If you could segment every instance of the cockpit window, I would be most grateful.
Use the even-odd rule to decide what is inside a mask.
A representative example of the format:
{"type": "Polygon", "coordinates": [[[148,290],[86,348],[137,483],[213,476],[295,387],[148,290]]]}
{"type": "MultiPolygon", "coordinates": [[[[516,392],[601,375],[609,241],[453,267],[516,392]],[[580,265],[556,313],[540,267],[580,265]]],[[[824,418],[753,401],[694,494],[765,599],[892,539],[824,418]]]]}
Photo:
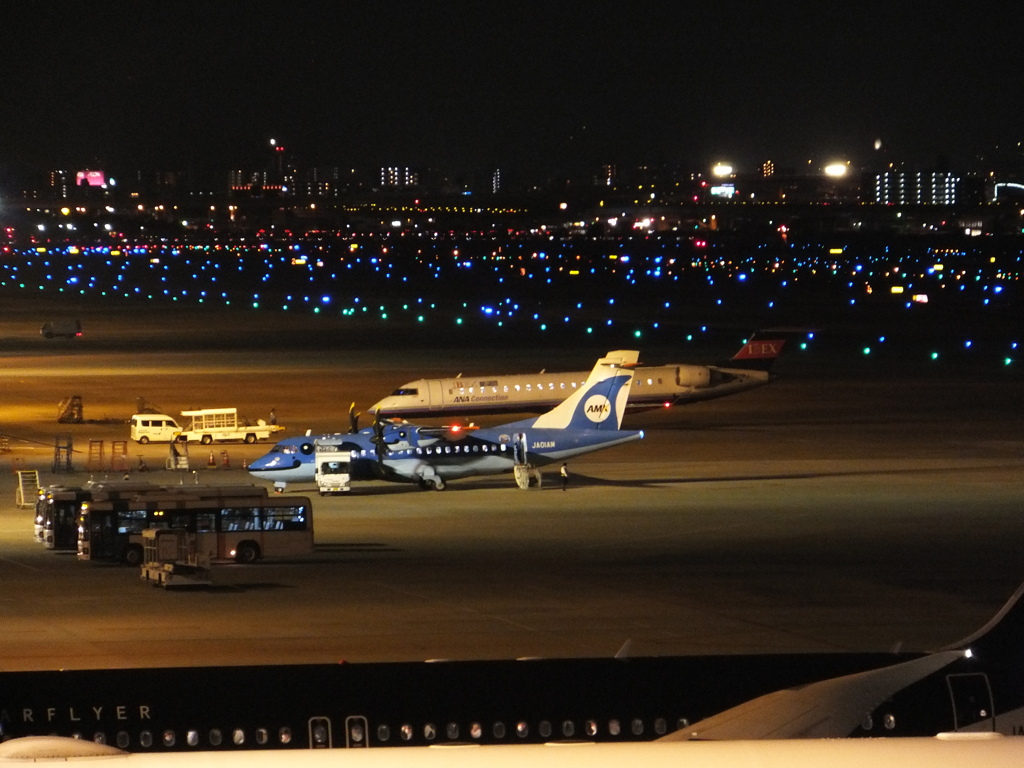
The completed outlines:
{"type": "Polygon", "coordinates": [[[392,394],[392,396],[414,396],[418,395],[418,388],[400,388],[395,390],[392,394]]]}

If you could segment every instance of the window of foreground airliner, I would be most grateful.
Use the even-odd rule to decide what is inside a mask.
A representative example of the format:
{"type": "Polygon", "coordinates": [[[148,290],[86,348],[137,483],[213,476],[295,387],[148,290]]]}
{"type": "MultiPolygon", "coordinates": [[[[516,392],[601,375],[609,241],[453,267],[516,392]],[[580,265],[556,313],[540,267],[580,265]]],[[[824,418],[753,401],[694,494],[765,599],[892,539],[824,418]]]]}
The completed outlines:
{"type": "MultiPolygon", "coordinates": [[[[485,725],[478,721],[470,723],[464,732],[459,723],[447,722],[442,732],[433,722],[418,726],[408,723],[400,725],[394,733],[389,724],[378,724],[375,729],[377,743],[385,744],[396,736],[402,742],[414,742],[418,727],[422,740],[429,742],[439,740],[458,741],[466,732],[471,740],[482,740],[485,725]]],[[[533,725],[523,719],[515,723],[514,734],[520,740],[528,740],[533,732],[535,739],[574,738],[577,734],[577,725],[569,719],[557,724],[542,719],[533,725]]],[[[582,736],[591,739],[601,736],[620,737],[623,733],[621,720],[610,718],[603,728],[599,721],[591,719],[582,722],[582,736]]],[[[669,724],[665,718],[656,718],[646,723],[642,718],[634,718],[629,723],[630,734],[637,737],[643,736],[648,727],[659,737],[669,732],[669,724]]],[[[181,745],[202,750],[204,745],[199,730],[187,730],[181,745]]],[[[494,741],[504,741],[510,734],[503,721],[494,721],[489,728],[494,741]]],[[[244,749],[249,738],[243,729],[232,729],[228,745],[244,749]]],[[[207,746],[217,748],[226,744],[222,729],[214,728],[207,732],[207,746]]],[[[129,731],[117,731],[113,740],[120,749],[131,749],[133,737],[129,731]]],[[[176,731],[169,729],[161,733],[162,746],[169,749],[178,748],[179,742],[176,731]]],[[[262,727],[253,730],[253,738],[259,746],[272,745],[270,731],[262,727]]],[[[138,733],[138,746],[147,750],[155,746],[152,731],[144,730],[138,733]]],[[[292,742],[292,730],[286,726],[277,730],[277,742],[283,746],[292,742]]],[[[92,736],[93,742],[107,744],[107,733],[95,732],[92,736]]],[[[884,721],[885,727],[891,730],[895,727],[895,718],[889,714],[884,721]]],[[[675,724],[676,729],[688,727],[688,719],[680,718],[675,724]]],[[[318,736],[326,741],[326,729],[318,736]]],[[[83,738],[84,734],[75,734],[75,738],[83,738]]],[[[867,728],[874,724],[869,722],[867,728]]]]}

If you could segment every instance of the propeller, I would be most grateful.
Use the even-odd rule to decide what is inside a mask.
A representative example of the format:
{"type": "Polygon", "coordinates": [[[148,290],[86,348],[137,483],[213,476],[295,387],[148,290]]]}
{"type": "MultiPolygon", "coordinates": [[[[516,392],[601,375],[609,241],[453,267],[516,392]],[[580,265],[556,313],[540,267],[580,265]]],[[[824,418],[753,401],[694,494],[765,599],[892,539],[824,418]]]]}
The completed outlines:
{"type": "Polygon", "coordinates": [[[358,424],[361,413],[355,410],[355,404],[353,400],[348,411],[349,415],[350,425],[349,434],[356,434],[359,430],[358,424]]]}

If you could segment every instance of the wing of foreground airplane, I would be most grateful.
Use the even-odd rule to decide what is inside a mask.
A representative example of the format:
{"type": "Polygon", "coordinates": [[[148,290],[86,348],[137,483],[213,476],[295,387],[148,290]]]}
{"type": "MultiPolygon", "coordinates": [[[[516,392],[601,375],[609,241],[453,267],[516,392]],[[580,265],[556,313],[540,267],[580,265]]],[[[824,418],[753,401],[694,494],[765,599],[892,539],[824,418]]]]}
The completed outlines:
{"type": "Polygon", "coordinates": [[[759,697],[662,738],[663,741],[700,740],[818,738],[839,738],[848,736],[856,730],[866,715],[895,693],[945,667],[964,656],[963,651],[947,651],[936,653],[889,667],[840,677],[796,688],[779,691],[759,697]]]}

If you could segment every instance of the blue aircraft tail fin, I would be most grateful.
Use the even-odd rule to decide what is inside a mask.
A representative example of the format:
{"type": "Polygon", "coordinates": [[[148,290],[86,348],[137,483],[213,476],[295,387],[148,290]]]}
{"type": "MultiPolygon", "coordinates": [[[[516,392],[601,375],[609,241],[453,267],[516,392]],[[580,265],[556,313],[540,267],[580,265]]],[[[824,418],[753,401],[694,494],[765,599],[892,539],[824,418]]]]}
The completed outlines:
{"type": "Polygon", "coordinates": [[[619,430],[621,422],[633,377],[630,367],[635,366],[639,358],[639,352],[634,350],[620,350],[610,352],[598,361],[584,385],[552,410],[538,417],[532,424],[532,428],[553,428],[596,429],[619,430]]]}

